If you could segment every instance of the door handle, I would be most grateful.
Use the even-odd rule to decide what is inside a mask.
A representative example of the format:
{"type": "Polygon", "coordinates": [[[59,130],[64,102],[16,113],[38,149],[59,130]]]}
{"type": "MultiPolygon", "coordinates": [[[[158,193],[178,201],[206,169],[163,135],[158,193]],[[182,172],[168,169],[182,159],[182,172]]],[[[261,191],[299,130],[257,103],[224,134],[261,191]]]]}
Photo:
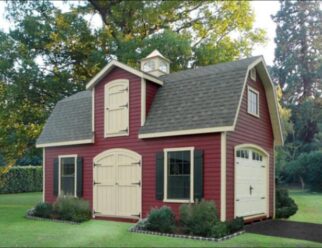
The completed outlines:
{"type": "Polygon", "coordinates": [[[119,185],[119,183],[117,182],[115,182],[115,185],[119,185]]]}
{"type": "Polygon", "coordinates": [[[250,193],[251,196],[252,194],[252,192],[254,188],[250,185],[249,189],[250,193]]]}

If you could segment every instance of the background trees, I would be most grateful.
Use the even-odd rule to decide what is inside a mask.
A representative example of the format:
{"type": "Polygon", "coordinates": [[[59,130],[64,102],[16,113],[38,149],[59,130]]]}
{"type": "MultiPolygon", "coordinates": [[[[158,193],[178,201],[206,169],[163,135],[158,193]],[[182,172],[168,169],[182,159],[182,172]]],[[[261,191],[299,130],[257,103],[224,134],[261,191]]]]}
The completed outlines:
{"type": "Polygon", "coordinates": [[[78,2],[64,3],[66,11],[61,10],[63,3],[58,4],[47,0],[39,1],[7,1],[6,14],[12,25],[7,33],[0,31],[0,154],[3,158],[2,164],[13,165],[17,159],[36,156],[41,157],[41,152],[35,148],[35,141],[55,103],[62,98],[84,89],[87,81],[92,77],[111,59],[116,59],[138,68],[138,60],[157,48],[172,61],[170,70],[175,71],[198,65],[203,65],[226,61],[250,55],[253,45],[264,41],[264,30],[253,29],[254,15],[248,2],[194,1],[123,1],[119,0],[78,2]],[[90,20],[96,12],[102,18],[102,25],[92,26],[90,20]]]}
{"type": "Polygon", "coordinates": [[[285,182],[300,182],[304,188],[306,181],[311,189],[322,191],[321,183],[318,187],[317,180],[313,181],[312,171],[317,171],[322,169],[322,163],[319,162],[322,156],[322,90],[321,86],[322,74],[321,68],[322,64],[322,49],[321,45],[322,37],[322,13],[319,1],[280,1],[280,9],[273,18],[277,25],[275,41],[276,45],[274,66],[272,70],[274,81],[279,85],[283,92],[280,103],[284,110],[280,111],[285,129],[285,144],[283,148],[278,148],[276,164],[279,178],[285,182]]]}

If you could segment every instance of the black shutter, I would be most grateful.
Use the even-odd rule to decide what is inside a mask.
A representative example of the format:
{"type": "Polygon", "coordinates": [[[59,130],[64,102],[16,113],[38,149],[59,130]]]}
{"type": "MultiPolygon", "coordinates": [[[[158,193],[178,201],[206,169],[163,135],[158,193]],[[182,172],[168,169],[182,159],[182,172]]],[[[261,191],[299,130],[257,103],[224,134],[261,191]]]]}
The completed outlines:
{"type": "Polygon", "coordinates": [[[194,155],[194,199],[201,200],[203,196],[203,151],[201,150],[195,150],[194,155]]]}
{"type": "Polygon", "coordinates": [[[56,158],[54,159],[53,170],[53,192],[54,196],[58,196],[58,192],[59,184],[58,186],[59,178],[59,163],[58,158],[56,158]]]}
{"type": "Polygon", "coordinates": [[[164,190],[164,153],[162,152],[158,152],[156,155],[156,199],[159,200],[163,200],[164,190]]]}
{"type": "Polygon", "coordinates": [[[77,157],[77,173],[75,181],[76,180],[76,184],[77,190],[76,188],[77,193],[77,197],[82,197],[83,195],[83,158],[81,157],[77,157]]]}

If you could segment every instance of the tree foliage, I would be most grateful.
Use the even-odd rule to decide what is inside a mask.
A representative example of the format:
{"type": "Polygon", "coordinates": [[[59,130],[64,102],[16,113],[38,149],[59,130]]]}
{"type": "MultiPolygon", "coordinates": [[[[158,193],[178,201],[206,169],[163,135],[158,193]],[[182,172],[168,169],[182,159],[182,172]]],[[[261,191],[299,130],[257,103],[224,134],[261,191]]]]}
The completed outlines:
{"type": "Polygon", "coordinates": [[[307,97],[319,95],[321,92],[321,69],[322,55],[321,44],[322,28],[321,24],[322,20],[322,11],[320,7],[320,1],[280,1],[281,8],[273,18],[277,25],[275,43],[276,43],[274,68],[273,71],[278,82],[285,93],[285,99],[291,102],[295,102],[302,99],[305,100],[307,97]]]}
{"type": "Polygon", "coordinates": [[[0,31],[0,152],[6,164],[12,166],[16,160],[26,155],[40,154],[39,150],[35,149],[35,141],[41,131],[46,119],[57,101],[62,98],[84,89],[87,81],[91,78],[111,59],[116,59],[138,68],[138,60],[156,48],[171,60],[171,71],[177,71],[196,65],[203,65],[230,60],[249,55],[253,45],[264,42],[264,30],[253,28],[254,18],[249,2],[241,1],[124,1],[118,0],[59,3],[46,0],[34,1],[20,1],[7,1],[6,16],[11,22],[9,33],[0,31]],[[103,25],[96,27],[92,26],[89,18],[98,13],[101,17],[103,25]],[[67,8],[67,12],[56,6],[64,4],[67,8]]]}

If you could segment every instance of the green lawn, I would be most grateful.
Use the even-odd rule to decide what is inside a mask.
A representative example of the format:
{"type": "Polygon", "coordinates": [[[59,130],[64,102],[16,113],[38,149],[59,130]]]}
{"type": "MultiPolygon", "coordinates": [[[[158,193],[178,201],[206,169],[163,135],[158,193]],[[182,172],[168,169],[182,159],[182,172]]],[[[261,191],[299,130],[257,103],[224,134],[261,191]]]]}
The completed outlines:
{"type": "Polygon", "coordinates": [[[312,193],[307,193],[305,192],[292,190],[291,192],[290,190],[290,196],[294,199],[298,206],[299,210],[295,215],[290,217],[290,220],[304,222],[306,222],[322,224],[322,194],[312,193]]]}
{"type": "MultiPolygon", "coordinates": [[[[153,247],[282,247],[322,247],[322,244],[298,240],[286,239],[250,234],[244,234],[230,240],[218,243],[203,241],[198,241],[163,237],[133,233],[126,231],[132,224],[94,220],[78,225],[29,220],[25,219],[24,215],[27,209],[33,206],[41,200],[41,193],[26,193],[24,194],[0,195],[0,246],[64,246],[92,246],[153,247]]],[[[295,194],[296,201],[303,202],[313,202],[320,197],[319,203],[321,207],[322,195],[317,195],[299,194],[295,194]]],[[[296,220],[305,220],[307,213],[300,211],[296,220]]],[[[322,217],[321,209],[315,213],[315,221],[321,221],[322,217]]],[[[311,221],[311,215],[307,217],[311,221]]],[[[313,206],[317,207],[317,203],[313,206]]]]}

